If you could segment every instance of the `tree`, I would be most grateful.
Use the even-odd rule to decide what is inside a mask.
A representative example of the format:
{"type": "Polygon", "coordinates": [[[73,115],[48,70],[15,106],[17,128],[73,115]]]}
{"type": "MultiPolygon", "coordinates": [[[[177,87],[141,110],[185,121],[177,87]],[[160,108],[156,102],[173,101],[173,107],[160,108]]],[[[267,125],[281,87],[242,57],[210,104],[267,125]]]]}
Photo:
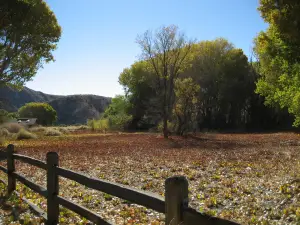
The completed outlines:
{"type": "Polygon", "coordinates": [[[150,63],[152,71],[156,76],[156,90],[162,98],[160,103],[163,122],[163,129],[164,137],[167,138],[168,136],[167,122],[173,108],[174,96],[174,81],[187,65],[188,57],[191,51],[193,42],[188,40],[184,34],[179,31],[178,27],[173,25],[169,26],[164,26],[157,30],[154,34],[148,30],[144,34],[137,37],[137,42],[140,46],[142,51],[141,59],[150,63]]]}
{"type": "Polygon", "coordinates": [[[5,85],[11,85],[19,88],[33,77],[44,62],[49,62],[54,60],[52,52],[56,47],[61,35],[61,28],[58,23],[54,14],[43,0],[2,0],[0,4],[0,86],[5,85]]]}
{"type": "Polygon", "coordinates": [[[132,119],[132,115],[128,115],[128,111],[130,108],[130,104],[128,100],[125,96],[123,96],[119,95],[113,98],[111,103],[105,111],[102,118],[100,119],[108,119],[109,121],[109,125],[111,129],[120,130],[125,130],[128,125],[132,119]]]}
{"type": "Polygon", "coordinates": [[[156,105],[152,103],[151,99],[155,98],[155,74],[153,74],[149,68],[149,63],[145,61],[140,61],[135,63],[129,68],[125,68],[119,77],[119,83],[123,86],[125,93],[126,97],[130,103],[131,107],[128,109],[128,113],[132,115],[132,120],[130,125],[129,125],[131,129],[148,129],[156,125],[156,117],[153,112],[158,111],[156,105]],[[155,118],[151,118],[153,115],[155,118]]]}
{"type": "Polygon", "coordinates": [[[177,120],[177,133],[178,135],[182,135],[186,133],[187,131],[191,130],[192,126],[196,119],[196,115],[197,111],[196,104],[198,101],[197,96],[200,89],[200,86],[197,84],[195,84],[192,78],[186,78],[182,79],[176,79],[175,82],[175,96],[176,94],[175,106],[174,110],[177,120]]]}
{"type": "Polygon", "coordinates": [[[193,48],[193,54],[191,63],[192,67],[183,73],[183,77],[192,77],[194,81],[201,87],[197,98],[202,100],[198,102],[198,122],[200,127],[212,129],[229,128],[235,128],[241,126],[241,124],[246,122],[244,118],[247,110],[248,100],[249,96],[253,93],[251,86],[255,81],[250,75],[250,70],[247,58],[241,49],[235,48],[232,43],[223,38],[219,38],[211,41],[203,41],[196,44],[193,48]]]}
{"type": "Polygon", "coordinates": [[[41,103],[31,102],[33,103],[28,103],[20,108],[18,112],[20,117],[31,118],[37,118],[37,123],[43,125],[47,126],[48,125],[52,125],[57,119],[57,114],[53,107],[47,103],[41,103]]]}
{"type": "Polygon", "coordinates": [[[4,123],[12,119],[16,119],[18,116],[16,112],[14,112],[10,113],[3,109],[0,109],[0,124],[4,123]]]}
{"type": "Polygon", "coordinates": [[[6,110],[0,109],[0,124],[1,124],[7,121],[8,117],[8,112],[6,110]]]}
{"type": "Polygon", "coordinates": [[[275,107],[287,108],[291,114],[295,116],[294,126],[300,126],[300,40],[300,17],[299,13],[300,9],[300,4],[298,0],[283,0],[279,1],[261,0],[259,9],[263,18],[269,25],[269,26],[266,32],[261,32],[255,40],[255,51],[259,60],[261,76],[258,81],[256,92],[265,97],[265,104],[275,107]]]}

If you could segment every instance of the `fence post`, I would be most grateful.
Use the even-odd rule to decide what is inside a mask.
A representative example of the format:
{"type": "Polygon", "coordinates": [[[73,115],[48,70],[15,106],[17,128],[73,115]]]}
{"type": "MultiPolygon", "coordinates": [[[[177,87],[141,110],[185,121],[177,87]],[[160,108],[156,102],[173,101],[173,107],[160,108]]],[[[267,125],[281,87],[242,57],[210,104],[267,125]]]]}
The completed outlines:
{"type": "Polygon", "coordinates": [[[58,165],[58,154],[55,152],[48,152],[46,157],[47,167],[47,193],[48,191],[47,200],[47,225],[54,225],[58,224],[59,220],[59,206],[57,198],[57,196],[59,193],[59,189],[58,176],[55,169],[58,165]]]}
{"type": "Polygon", "coordinates": [[[183,207],[188,206],[188,183],[187,179],[183,176],[175,176],[167,179],[166,178],[165,185],[165,205],[166,225],[175,225],[182,224],[183,222],[183,207]]]}
{"type": "Polygon", "coordinates": [[[9,195],[14,191],[16,190],[16,180],[13,175],[13,172],[15,172],[15,162],[13,157],[14,149],[14,145],[11,144],[7,146],[7,166],[8,184],[8,188],[7,190],[9,195]]]}

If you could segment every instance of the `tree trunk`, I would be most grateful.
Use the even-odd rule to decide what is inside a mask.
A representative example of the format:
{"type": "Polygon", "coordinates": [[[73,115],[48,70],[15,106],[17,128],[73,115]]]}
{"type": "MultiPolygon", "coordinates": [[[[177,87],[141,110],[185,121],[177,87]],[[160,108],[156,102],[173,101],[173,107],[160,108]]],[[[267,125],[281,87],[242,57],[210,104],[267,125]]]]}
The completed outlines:
{"type": "Polygon", "coordinates": [[[167,122],[168,120],[166,115],[164,115],[163,122],[163,130],[164,138],[168,138],[168,126],[167,122]]]}
{"type": "Polygon", "coordinates": [[[182,121],[180,116],[178,114],[177,116],[178,122],[177,131],[176,129],[176,134],[179,135],[181,134],[182,126],[182,121]]]}

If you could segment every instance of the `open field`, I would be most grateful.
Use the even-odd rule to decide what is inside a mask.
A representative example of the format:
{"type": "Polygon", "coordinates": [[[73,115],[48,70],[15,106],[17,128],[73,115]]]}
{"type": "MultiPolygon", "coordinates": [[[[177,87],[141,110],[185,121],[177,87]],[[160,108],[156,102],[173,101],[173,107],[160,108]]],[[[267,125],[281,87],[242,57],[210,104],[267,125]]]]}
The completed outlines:
{"type": "MultiPolygon", "coordinates": [[[[58,137],[43,137],[39,139],[20,141],[13,141],[18,153],[44,160],[48,151],[58,151],[60,158],[60,166],[87,174],[91,176],[116,182],[163,195],[165,178],[175,175],[183,175],[188,178],[190,190],[190,206],[194,208],[212,215],[232,220],[244,224],[300,224],[300,135],[292,133],[258,134],[199,134],[195,137],[184,138],[175,137],[165,140],[156,134],[105,134],[90,133],[86,131],[77,131],[70,134],[58,137]]],[[[100,192],[93,191],[76,183],[61,178],[61,185],[60,194],[98,213],[106,219],[117,224],[163,224],[164,216],[151,210],[131,204],[122,200],[100,192]]],[[[19,204],[18,213],[13,213],[14,217],[19,217],[19,221],[34,221],[32,215],[18,199],[10,199],[4,207],[2,201],[0,214],[4,215],[3,221],[13,220],[11,204],[19,204]]],[[[45,176],[44,172],[36,168],[17,162],[17,170],[39,184],[45,184],[45,176]]],[[[86,224],[89,222],[62,208],[61,213],[60,224],[86,224]]],[[[29,199],[45,210],[45,200],[19,184],[18,189],[29,199]]],[[[0,177],[4,178],[4,174],[0,173],[0,177]]],[[[1,185],[0,191],[4,192],[1,185]]]]}

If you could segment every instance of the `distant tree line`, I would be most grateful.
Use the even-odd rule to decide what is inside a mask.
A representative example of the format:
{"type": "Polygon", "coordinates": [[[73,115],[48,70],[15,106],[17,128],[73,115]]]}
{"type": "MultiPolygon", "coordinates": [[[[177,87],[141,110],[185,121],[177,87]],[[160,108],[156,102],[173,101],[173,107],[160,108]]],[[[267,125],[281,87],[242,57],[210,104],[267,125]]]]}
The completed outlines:
{"type": "MultiPolygon", "coordinates": [[[[176,78],[170,93],[171,99],[168,111],[168,131],[182,134],[186,132],[205,129],[214,130],[231,130],[235,129],[244,130],[275,129],[292,128],[293,118],[286,109],[274,108],[270,108],[264,105],[265,98],[255,93],[256,83],[260,77],[259,70],[259,63],[249,61],[241,49],[237,49],[231,43],[224,39],[220,38],[212,41],[204,41],[192,44],[192,48],[187,63],[190,66],[185,67],[176,78]]],[[[128,103],[126,114],[133,116],[131,122],[127,125],[127,129],[138,130],[148,130],[157,127],[162,121],[164,112],[160,106],[163,101],[163,96],[161,86],[164,80],[153,72],[149,61],[144,60],[135,63],[129,68],[124,69],[119,78],[119,83],[124,87],[126,100],[128,103]]]]}

